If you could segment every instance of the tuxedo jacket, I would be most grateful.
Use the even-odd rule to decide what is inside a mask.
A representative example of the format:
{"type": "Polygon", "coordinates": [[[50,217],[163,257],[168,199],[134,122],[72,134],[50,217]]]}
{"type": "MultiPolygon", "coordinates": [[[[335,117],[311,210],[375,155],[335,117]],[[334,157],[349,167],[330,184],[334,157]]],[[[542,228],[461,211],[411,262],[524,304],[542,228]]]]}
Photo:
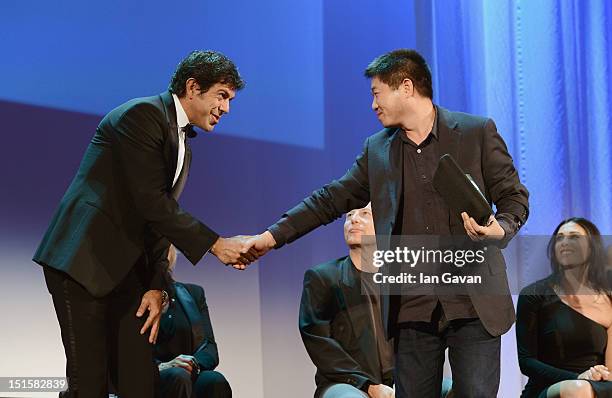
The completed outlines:
{"type": "Polygon", "coordinates": [[[172,185],[177,165],[178,143],[176,110],[170,91],[156,96],[134,99],[116,108],[104,117],[85,153],[75,177],[65,193],[33,258],[35,262],[65,272],[82,285],[95,297],[105,296],[118,284],[132,267],[137,263],[147,270],[149,288],[162,288],[161,266],[165,265],[157,260],[164,257],[170,241],[194,264],[206,253],[219,236],[215,232],[180,208],[176,200],[186,181],[191,155],[187,142],[185,162],[180,178],[173,190],[172,185]]]}
{"type": "MultiPolygon", "coordinates": [[[[510,296],[505,268],[505,264],[500,248],[505,247],[528,217],[528,191],[520,182],[519,177],[505,143],[492,120],[468,114],[450,111],[437,106],[440,155],[448,153],[454,157],[465,172],[469,173],[490,204],[495,204],[497,211],[496,216],[505,231],[504,239],[488,248],[484,266],[488,268],[487,292],[480,291],[478,285],[468,285],[468,292],[478,316],[489,333],[494,336],[502,335],[510,328],[515,319],[514,307],[510,296]],[[491,286],[497,286],[497,294],[491,294],[491,286]]],[[[277,242],[277,248],[298,238],[321,225],[330,223],[352,209],[364,207],[370,200],[377,235],[389,236],[393,234],[397,222],[401,228],[402,220],[396,219],[401,206],[402,172],[402,160],[401,145],[393,145],[404,131],[394,128],[386,128],[367,138],[362,152],[345,175],[316,191],[282,216],[278,222],[268,228],[277,242]]],[[[385,295],[382,300],[383,319],[388,338],[397,333],[397,317],[401,297],[385,295]]],[[[461,218],[449,211],[449,226],[452,235],[466,235],[461,218]]],[[[404,200],[410,201],[410,195],[405,195],[404,200]]]]}
{"type": "Polygon", "coordinates": [[[193,355],[196,359],[201,370],[214,370],[220,361],[205,296],[204,289],[200,286],[192,284],[183,284],[175,281],[175,294],[168,310],[161,318],[158,339],[154,349],[154,357],[156,362],[167,362],[180,355],[193,355]]]}
{"type": "Polygon", "coordinates": [[[305,273],[300,306],[299,321],[300,333],[308,354],[317,368],[315,379],[317,386],[315,397],[319,396],[327,386],[337,383],[346,383],[361,389],[365,383],[376,384],[386,383],[392,386],[392,375],[382,375],[385,380],[381,380],[381,367],[371,314],[366,306],[361,305],[365,297],[361,292],[361,281],[349,256],[316,266],[305,273]]]}

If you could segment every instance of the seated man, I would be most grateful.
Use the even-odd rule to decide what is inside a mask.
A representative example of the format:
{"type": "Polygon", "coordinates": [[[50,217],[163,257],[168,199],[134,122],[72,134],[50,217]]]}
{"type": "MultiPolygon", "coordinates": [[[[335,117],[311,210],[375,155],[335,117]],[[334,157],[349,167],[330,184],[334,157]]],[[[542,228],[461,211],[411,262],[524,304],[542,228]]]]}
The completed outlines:
{"type": "MultiPolygon", "coordinates": [[[[377,294],[362,294],[362,281],[372,281],[372,278],[362,277],[362,236],[375,235],[370,205],[364,208],[354,210],[348,213],[344,225],[344,238],[350,250],[348,256],[316,266],[305,273],[300,309],[299,324],[301,336],[309,355],[317,368],[315,379],[317,386],[314,396],[318,398],[387,397],[394,397],[392,374],[393,370],[393,347],[385,338],[377,294]]],[[[365,282],[364,289],[369,293],[373,287],[365,282]]]]}
{"type": "MultiPolygon", "coordinates": [[[[370,276],[363,273],[374,272],[371,265],[362,264],[362,255],[368,249],[361,236],[375,236],[375,231],[370,204],[366,208],[356,209],[347,213],[344,225],[344,237],[349,249],[348,256],[316,266],[305,273],[300,309],[299,324],[301,336],[309,355],[317,368],[315,398],[393,398],[393,344],[386,340],[382,323],[378,291],[370,276]]],[[[444,381],[442,396],[448,396],[449,381],[444,381]]]]}
{"type": "Polygon", "coordinates": [[[154,351],[154,357],[159,369],[159,378],[158,393],[163,398],[169,397],[176,398],[224,398],[233,396],[230,385],[221,373],[214,371],[219,361],[217,348],[212,328],[203,288],[197,285],[180,283],[172,280],[172,274],[176,261],[176,251],[174,247],[169,246],[167,276],[169,283],[169,294],[171,299],[161,319],[158,339],[154,351]]]}

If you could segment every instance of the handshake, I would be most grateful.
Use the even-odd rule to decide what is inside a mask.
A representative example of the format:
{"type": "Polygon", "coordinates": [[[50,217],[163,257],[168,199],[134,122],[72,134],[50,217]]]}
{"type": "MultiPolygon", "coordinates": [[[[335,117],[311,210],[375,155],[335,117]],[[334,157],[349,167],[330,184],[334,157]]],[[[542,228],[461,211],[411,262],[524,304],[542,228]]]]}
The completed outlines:
{"type": "Polygon", "coordinates": [[[263,233],[255,236],[240,235],[229,238],[225,238],[219,237],[210,250],[221,262],[227,265],[231,265],[236,269],[243,270],[251,263],[255,261],[260,257],[264,255],[276,245],[276,241],[268,230],[263,233]]]}

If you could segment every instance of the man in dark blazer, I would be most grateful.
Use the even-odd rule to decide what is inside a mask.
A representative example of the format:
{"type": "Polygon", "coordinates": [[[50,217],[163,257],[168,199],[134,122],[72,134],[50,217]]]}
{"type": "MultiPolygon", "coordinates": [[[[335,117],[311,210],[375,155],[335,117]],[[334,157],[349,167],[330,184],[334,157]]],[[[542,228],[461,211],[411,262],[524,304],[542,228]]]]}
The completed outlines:
{"type": "Polygon", "coordinates": [[[395,383],[397,397],[435,398],[440,395],[444,350],[448,347],[453,376],[453,390],[456,397],[495,397],[499,386],[500,336],[510,328],[516,317],[508,286],[504,260],[500,249],[506,246],[528,217],[528,192],[521,183],[506,146],[491,119],[449,111],[432,103],[433,94],[430,71],[423,57],[414,50],[396,50],[376,58],[367,68],[365,74],[370,79],[373,98],[372,107],[385,129],[366,139],[363,151],[345,175],[320,189],[288,212],[276,223],[258,237],[255,247],[261,255],[273,248],[278,248],[295,240],[321,225],[327,224],[349,211],[371,202],[376,231],[380,235],[468,235],[470,239],[488,245],[485,266],[488,270],[486,286],[497,286],[497,293],[468,286],[467,294],[450,296],[382,296],[383,320],[388,337],[396,337],[395,383]],[[497,212],[485,225],[479,225],[466,213],[454,214],[433,187],[432,180],[439,156],[450,153],[465,172],[469,173],[489,204],[495,204],[497,212]]]}
{"type": "Polygon", "coordinates": [[[160,324],[159,336],[154,349],[154,356],[159,372],[159,384],[157,388],[160,398],[231,398],[232,394],[231,388],[228,382],[222,374],[214,370],[219,363],[219,355],[210,318],[204,290],[201,286],[173,281],[172,275],[176,262],[176,251],[171,245],[168,258],[168,272],[170,301],[164,309],[160,324]]]}
{"type": "Polygon", "coordinates": [[[350,250],[349,255],[314,267],[305,272],[300,306],[299,325],[300,333],[308,354],[317,368],[315,398],[370,397],[374,398],[393,397],[393,348],[385,337],[381,316],[379,297],[374,285],[367,283],[372,280],[368,273],[375,272],[362,262],[362,254],[368,250],[362,243],[362,236],[373,236],[375,232],[370,205],[364,208],[351,210],[347,215],[344,225],[344,238],[350,250]]]}
{"type": "Polygon", "coordinates": [[[223,114],[229,112],[229,102],[244,84],[234,64],[221,53],[210,51],[194,51],[179,64],[170,83],[169,91],[156,96],[131,100],[108,113],[99,125],[74,178],[66,192],[34,256],[34,261],[43,266],[46,282],[56,310],[67,360],[68,397],[102,397],[107,395],[108,372],[122,398],[153,396],[152,346],[156,339],[162,302],[168,295],[163,289],[162,269],[157,259],[166,255],[170,241],[195,265],[209,250],[224,263],[241,266],[255,259],[243,238],[221,238],[210,228],[180,208],[177,201],[187,178],[191,156],[187,138],[194,136],[193,125],[211,132],[223,114]]]}
{"type": "MultiPolygon", "coordinates": [[[[376,246],[373,239],[367,239],[375,235],[374,224],[370,204],[364,208],[351,210],[346,216],[343,229],[345,242],[349,248],[349,255],[311,268],[305,272],[300,306],[299,327],[302,339],[310,357],[317,368],[315,380],[317,386],[314,398],[348,398],[363,397],[378,398],[394,398],[393,381],[393,344],[386,339],[381,317],[379,289],[373,282],[372,275],[379,270],[368,260],[376,246]]],[[[446,379],[441,397],[447,397],[452,383],[446,379]]]]}

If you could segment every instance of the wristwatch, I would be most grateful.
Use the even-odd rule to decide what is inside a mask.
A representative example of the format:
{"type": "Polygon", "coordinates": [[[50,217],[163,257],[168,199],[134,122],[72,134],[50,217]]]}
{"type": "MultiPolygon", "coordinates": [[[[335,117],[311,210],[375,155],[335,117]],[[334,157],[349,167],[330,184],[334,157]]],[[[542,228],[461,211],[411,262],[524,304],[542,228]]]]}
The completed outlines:
{"type": "Polygon", "coordinates": [[[162,302],[161,304],[162,308],[166,306],[168,304],[169,300],[169,296],[167,292],[168,291],[163,290],[161,291],[162,295],[162,302]]]}

